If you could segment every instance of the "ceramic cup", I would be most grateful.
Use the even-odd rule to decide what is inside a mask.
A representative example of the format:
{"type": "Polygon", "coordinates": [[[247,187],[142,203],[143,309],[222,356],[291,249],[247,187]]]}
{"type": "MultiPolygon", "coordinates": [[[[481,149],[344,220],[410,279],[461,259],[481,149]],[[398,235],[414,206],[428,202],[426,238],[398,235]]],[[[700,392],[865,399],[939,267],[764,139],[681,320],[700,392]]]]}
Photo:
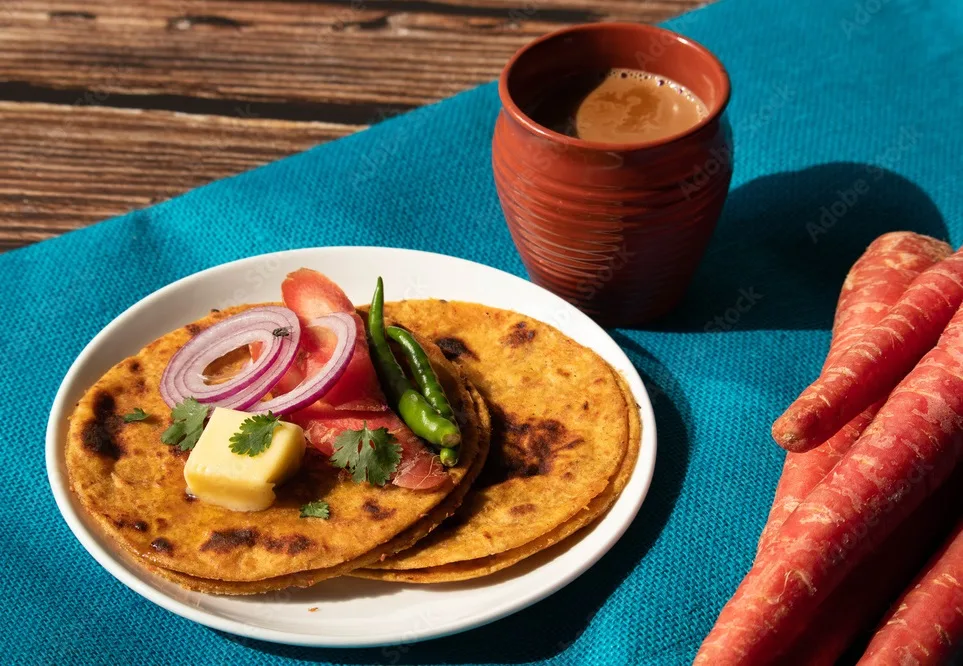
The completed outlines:
{"type": "Polygon", "coordinates": [[[520,50],[506,65],[498,83],[502,109],[497,120],[493,142],[493,167],[496,186],[509,229],[531,279],[571,302],[604,325],[636,326],[666,313],[680,301],[705,250],[727,196],[732,170],[731,131],[723,116],[731,92],[724,65],[703,46],[676,33],[647,25],[604,23],[567,28],[538,39],[520,50]],[[622,144],[596,143],[560,134],[538,124],[522,112],[550,86],[580,70],[604,70],[610,68],[640,69],[669,78],[687,87],[705,103],[709,113],[703,121],[679,134],[650,142],[622,144]]]}

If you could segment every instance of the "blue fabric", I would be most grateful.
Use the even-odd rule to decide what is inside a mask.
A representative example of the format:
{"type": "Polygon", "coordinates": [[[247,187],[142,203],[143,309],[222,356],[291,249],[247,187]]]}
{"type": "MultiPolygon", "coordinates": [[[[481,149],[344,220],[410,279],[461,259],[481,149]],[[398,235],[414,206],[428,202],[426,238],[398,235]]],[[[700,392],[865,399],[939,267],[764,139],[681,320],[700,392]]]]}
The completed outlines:
{"type": "Polygon", "coordinates": [[[834,300],[845,271],[873,236],[904,227],[963,242],[963,197],[959,190],[963,129],[959,104],[963,81],[963,3],[932,0],[726,0],[668,24],[714,49],[731,72],[734,94],[730,110],[737,152],[733,190],[720,226],[682,309],[651,330],[614,332],[652,390],[660,437],[655,482],[637,521],[618,545],[592,570],[548,601],[483,629],[419,645],[358,651],[288,648],[235,638],[195,625],[154,606],[116,582],[83,551],[59,516],[47,486],[43,463],[43,432],[52,398],[71,361],[96,332],[130,304],[175,279],[222,262],[264,252],[317,245],[355,244],[409,247],[456,255],[525,275],[498,207],[490,171],[490,140],[498,103],[494,85],[487,85],[317,149],[203,188],[167,203],[0,256],[0,310],[4,319],[0,384],[4,400],[0,485],[8,494],[0,506],[0,609],[0,651],[5,662],[278,663],[294,660],[346,663],[465,663],[508,662],[686,664],[746,569],[768,508],[783,456],[767,435],[772,420],[816,371],[826,350],[834,300]]]}

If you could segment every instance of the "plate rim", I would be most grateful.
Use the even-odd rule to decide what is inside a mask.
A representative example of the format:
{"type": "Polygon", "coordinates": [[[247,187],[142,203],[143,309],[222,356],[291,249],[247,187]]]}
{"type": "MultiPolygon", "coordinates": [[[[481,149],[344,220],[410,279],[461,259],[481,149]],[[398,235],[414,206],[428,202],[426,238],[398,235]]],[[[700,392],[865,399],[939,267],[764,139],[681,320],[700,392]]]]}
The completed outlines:
{"type": "MultiPolygon", "coordinates": [[[[284,645],[359,649],[407,644],[448,636],[492,623],[538,603],[566,586],[594,566],[621,538],[635,519],[650,490],[655,471],[657,447],[657,426],[651,400],[641,376],[622,348],[603,327],[562,298],[522,277],[492,266],[460,257],[422,250],[395,247],[338,245],[295,248],[245,257],[222,263],[182,277],[148,294],[119,313],[88,342],[71,364],[59,386],[52,403],[45,432],[45,463],[47,479],[59,511],[71,532],[91,557],[115,579],[142,597],[174,614],[207,627],[240,636],[284,645]],[[320,251],[329,252],[357,251],[389,254],[400,253],[420,255],[426,259],[461,262],[492,271],[535,288],[554,305],[589,324],[594,333],[599,333],[611,342],[620,362],[630,371],[612,368],[624,375],[637,404],[642,426],[639,456],[625,489],[641,474],[641,487],[622,523],[586,558],[564,576],[475,616],[469,616],[441,629],[427,628],[405,632],[405,636],[366,641],[357,636],[314,636],[259,626],[222,616],[212,611],[194,607],[141,580],[131,572],[118,556],[101,546],[72,504],[69,480],[60,470],[59,452],[62,448],[57,440],[57,428],[69,417],[68,393],[84,366],[114,329],[122,327],[129,318],[187,282],[208,279],[213,275],[234,269],[240,264],[276,259],[282,261],[293,254],[320,251]]],[[[621,494],[609,511],[613,509],[628,496],[621,494]]],[[[607,363],[614,365],[611,359],[603,356],[607,363]]]]}

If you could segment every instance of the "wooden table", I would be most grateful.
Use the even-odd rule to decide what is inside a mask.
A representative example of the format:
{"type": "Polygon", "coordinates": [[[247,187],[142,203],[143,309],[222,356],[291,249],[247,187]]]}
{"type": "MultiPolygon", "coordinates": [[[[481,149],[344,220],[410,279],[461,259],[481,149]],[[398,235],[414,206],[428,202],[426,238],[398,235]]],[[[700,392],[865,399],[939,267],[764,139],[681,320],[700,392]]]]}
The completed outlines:
{"type": "Polygon", "coordinates": [[[510,55],[533,38],[566,25],[602,20],[657,22],[703,4],[697,0],[157,0],[0,0],[0,252],[166,199],[197,186],[357,131],[368,125],[495,78],[510,55]]]}

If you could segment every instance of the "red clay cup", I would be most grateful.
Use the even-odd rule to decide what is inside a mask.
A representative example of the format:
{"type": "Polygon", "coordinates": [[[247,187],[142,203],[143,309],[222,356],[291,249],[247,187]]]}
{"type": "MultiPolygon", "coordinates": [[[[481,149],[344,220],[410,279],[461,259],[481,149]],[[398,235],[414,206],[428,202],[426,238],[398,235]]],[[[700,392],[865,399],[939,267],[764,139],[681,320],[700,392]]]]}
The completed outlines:
{"type": "Polygon", "coordinates": [[[499,93],[503,108],[495,126],[492,156],[496,187],[510,232],[532,281],[565,298],[604,325],[634,327],[665,314],[680,302],[704,253],[727,196],[732,170],[731,130],[723,115],[730,96],[730,83],[722,63],[702,45],[675,33],[647,25],[604,23],[567,28],[545,36],[524,47],[509,62],[500,76],[499,93]],[[709,112],[703,121],[682,133],[651,142],[624,144],[596,143],[560,134],[536,123],[522,111],[548,87],[581,70],[601,70],[632,67],[667,77],[691,89],[705,104],[709,112]]]}

